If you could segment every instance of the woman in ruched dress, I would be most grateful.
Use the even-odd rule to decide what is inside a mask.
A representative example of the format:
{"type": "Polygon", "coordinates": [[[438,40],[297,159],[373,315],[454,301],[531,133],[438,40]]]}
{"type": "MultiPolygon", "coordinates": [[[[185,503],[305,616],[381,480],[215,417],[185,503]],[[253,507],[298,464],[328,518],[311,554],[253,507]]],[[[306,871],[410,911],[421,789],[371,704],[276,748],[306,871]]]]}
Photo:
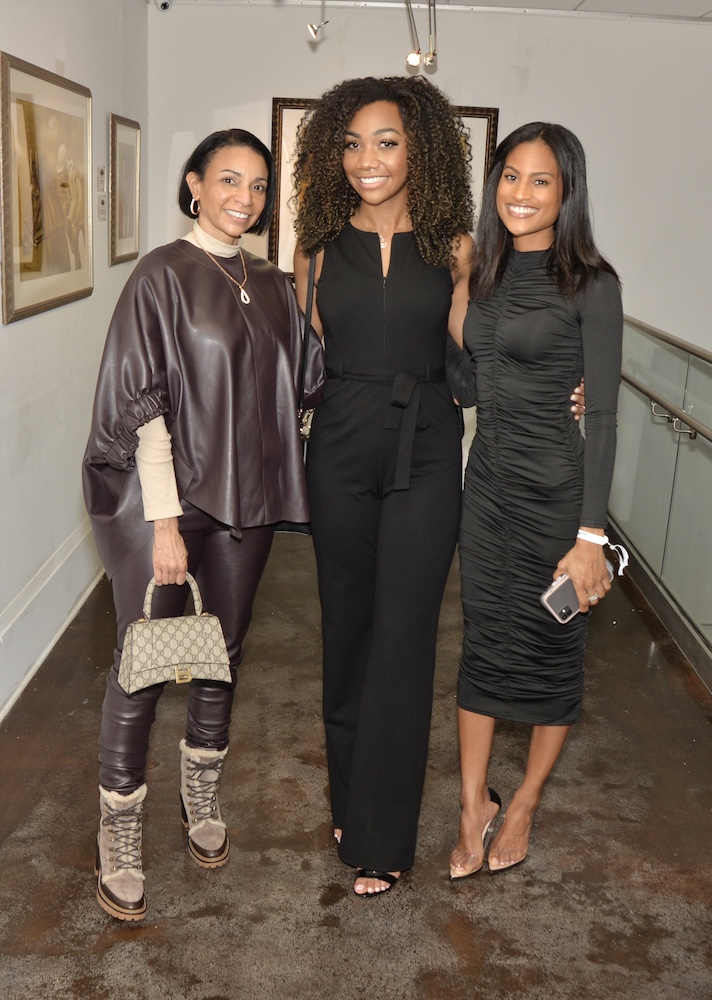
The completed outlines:
{"type": "Polygon", "coordinates": [[[298,199],[296,277],[298,300],[306,305],[308,257],[316,255],[315,328],[324,335],[327,375],[322,400],[315,414],[306,462],[323,621],[325,726],[333,824],[341,860],[357,869],[354,891],[367,899],[388,890],[413,863],[429,736],[437,623],[445,582],[455,551],[461,508],[461,432],[457,409],[445,378],[448,319],[454,286],[463,285],[466,293],[472,210],[464,129],[458,116],[438,89],[422,78],[348,80],[325,95],[299,129],[295,183],[298,199]]]}
{"type": "Polygon", "coordinates": [[[602,601],[610,587],[603,548],[615,451],[616,408],[621,364],[622,312],[618,277],[596,249],[590,225],[584,152],[578,139],[562,126],[534,122],[515,131],[499,145],[486,185],[477,232],[463,342],[475,373],[478,424],[467,467],[459,548],[465,633],[458,687],[458,718],[462,784],[459,841],[451,855],[450,877],[460,879],[481,869],[501,801],[488,786],[488,769],[496,718],[533,726],[525,773],[489,849],[488,870],[497,872],[525,860],[534,816],[546,781],[580,712],[588,610],[602,601]],[[573,581],[581,612],[562,625],[538,600],[553,579],[566,572],[573,581]],[[567,389],[584,375],[586,388],[585,441],[571,415],[567,389]]]}

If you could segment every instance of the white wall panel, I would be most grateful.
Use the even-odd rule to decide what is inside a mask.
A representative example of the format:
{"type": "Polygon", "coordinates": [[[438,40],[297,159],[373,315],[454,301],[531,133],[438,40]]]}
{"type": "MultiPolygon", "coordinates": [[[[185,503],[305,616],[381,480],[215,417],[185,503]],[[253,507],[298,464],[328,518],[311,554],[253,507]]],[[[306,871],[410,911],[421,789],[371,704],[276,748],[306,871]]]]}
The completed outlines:
{"type": "MultiPolygon", "coordinates": [[[[0,707],[2,714],[62,631],[100,569],[81,496],[80,465],[88,430],[97,368],[111,311],[133,265],[108,266],[108,223],[97,221],[95,196],[93,217],[94,249],[94,291],[90,297],[0,328],[0,707]]],[[[146,0],[72,0],[61,4],[50,0],[2,0],[0,7],[0,46],[8,53],[90,88],[93,102],[93,178],[86,178],[96,192],[96,168],[108,165],[108,118],[110,111],[140,121],[145,137],[148,118],[146,0]]],[[[144,212],[143,247],[147,239],[147,218],[144,212]]]]}
{"type": "MultiPolygon", "coordinates": [[[[431,77],[456,104],[500,107],[500,138],[527,120],[551,120],[567,125],[579,135],[587,151],[597,239],[623,277],[626,310],[633,316],[698,345],[712,348],[709,234],[712,229],[712,200],[702,179],[712,156],[712,132],[708,124],[707,98],[712,91],[712,34],[705,25],[635,20],[536,15],[466,13],[441,8],[438,18],[438,71],[431,77]]],[[[317,44],[310,43],[305,29],[313,8],[182,4],[165,14],[149,7],[149,76],[152,153],[149,175],[151,197],[150,242],[155,245],[181,234],[185,223],[174,204],[178,171],[192,144],[213,129],[234,125],[249,128],[269,143],[272,96],[314,97],[347,76],[402,74],[410,40],[404,10],[326,7],[330,22],[317,44]]],[[[422,42],[427,39],[427,18],[415,11],[422,42]]]]}

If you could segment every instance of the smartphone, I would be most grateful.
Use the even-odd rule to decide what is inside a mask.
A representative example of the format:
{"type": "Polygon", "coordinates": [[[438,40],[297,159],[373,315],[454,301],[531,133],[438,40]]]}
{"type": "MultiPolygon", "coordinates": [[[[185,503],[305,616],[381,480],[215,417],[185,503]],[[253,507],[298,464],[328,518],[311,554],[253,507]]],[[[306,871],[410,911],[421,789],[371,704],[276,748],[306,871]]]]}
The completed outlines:
{"type": "Polygon", "coordinates": [[[567,573],[563,574],[552,583],[540,597],[541,604],[561,623],[565,623],[575,616],[580,611],[578,598],[573,583],[567,573]]]}
{"type": "MultiPolygon", "coordinates": [[[[541,604],[561,623],[565,623],[569,621],[580,612],[579,601],[573,583],[567,573],[563,574],[552,583],[540,597],[541,604]]],[[[613,580],[614,572],[612,564],[606,559],[609,580],[613,580]]]]}

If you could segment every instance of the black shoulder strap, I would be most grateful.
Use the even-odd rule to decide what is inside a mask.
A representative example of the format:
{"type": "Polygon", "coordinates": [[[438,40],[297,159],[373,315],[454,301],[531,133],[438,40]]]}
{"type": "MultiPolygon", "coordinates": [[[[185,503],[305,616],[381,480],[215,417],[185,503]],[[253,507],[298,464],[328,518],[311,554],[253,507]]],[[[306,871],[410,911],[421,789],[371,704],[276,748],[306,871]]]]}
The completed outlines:
{"type": "Polygon", "coordinates": [[[316,255],[309,258],[308,280],[303,337],[303,342],[302,346],[303,350],[298,397],[298,405],[300,412],[303,408],[303,404],[307,364],[313,299],[316,261],[316,255]]]}

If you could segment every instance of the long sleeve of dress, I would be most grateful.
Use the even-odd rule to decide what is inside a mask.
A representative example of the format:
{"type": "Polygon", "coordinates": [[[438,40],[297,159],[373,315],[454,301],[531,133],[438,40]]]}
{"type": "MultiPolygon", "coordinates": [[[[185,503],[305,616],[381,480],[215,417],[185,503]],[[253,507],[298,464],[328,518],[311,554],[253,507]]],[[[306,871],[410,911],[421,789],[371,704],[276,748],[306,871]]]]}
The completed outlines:
{"type": "Polygon", "coordinates": [[[475,379],[472,358],[466,350],[460,349],[448,332],[446,336],[446,348],[445,353],[447,382],[453,396],[463,408],[474,406],[476,402],[475,379]]]}
{"type": "Polygon", "coordinates": [[[586,405],[585,427],[584,484],[581,526],[605,528],[607,521],[607,509],[616,451],[616,415],[622,356],[623,315],[620,291],[616,279],[608,273],[602,271],[579,297],[579,316],[583,353],[586,405]]]}

